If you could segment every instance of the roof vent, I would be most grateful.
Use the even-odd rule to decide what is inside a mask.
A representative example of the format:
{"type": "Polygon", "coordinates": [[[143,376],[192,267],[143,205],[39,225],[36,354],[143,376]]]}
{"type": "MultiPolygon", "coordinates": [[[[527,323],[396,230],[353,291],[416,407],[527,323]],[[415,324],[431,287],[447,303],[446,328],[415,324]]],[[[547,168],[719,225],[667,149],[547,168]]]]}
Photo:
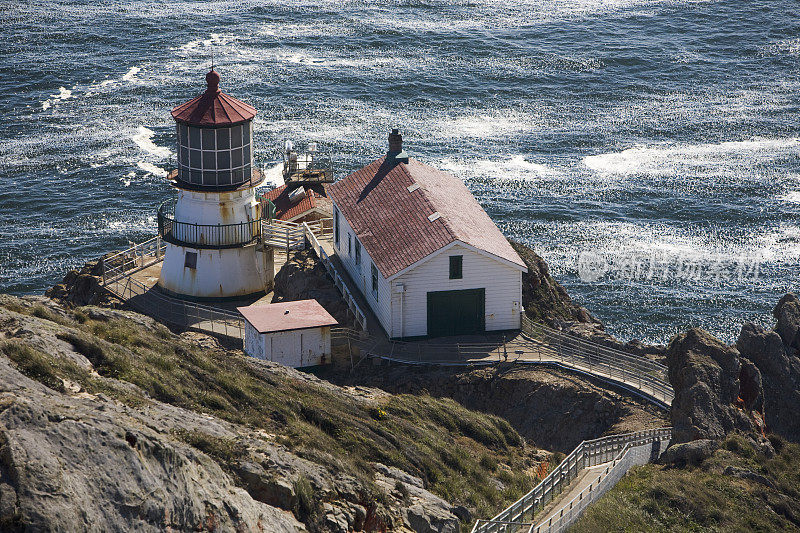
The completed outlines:
{"type": "Polygon", "coordinates": [[[417,183],[415,183],[407,187],[407,189],[409,192],[413,192],[421,187],[420,186],[418,183],[417,183]]]}
{"type": "Polygon", "coordinates": [[[428,216],[428,220],[431,222],[432,222],[440,218],[441,216],[441,214],[437,211],[428,216]]]}

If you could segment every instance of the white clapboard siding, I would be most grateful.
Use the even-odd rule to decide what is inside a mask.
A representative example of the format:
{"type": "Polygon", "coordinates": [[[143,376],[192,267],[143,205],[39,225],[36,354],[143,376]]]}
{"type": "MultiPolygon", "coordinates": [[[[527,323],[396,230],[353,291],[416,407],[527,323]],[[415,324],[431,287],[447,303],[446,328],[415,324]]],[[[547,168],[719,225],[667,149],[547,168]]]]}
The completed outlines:
{"type": "Polygon", "coordinates": [[[456,245],[446,250],[442,251],[415,267],[392,280],[392,287],[396,288],[397,284],[402,283],[405,287],[405,292],[401,294],[396,289],[393,295],[393,321],[390,335],[394,337],[405,337],[427,335],[427,292],[432,291],[475,289],[484,288],[486,297],[485,306],[485,325],[487,331],[518,329],[520,325],[520,317],[522,293],[522,272],[518,269],[508,265],[499,260],[474,251],[464,246],[456,245]],[[450,255],[463,255],[463,279],[449,280],[449,259],[450,255]]]}
{"type": "Polygon", "coordinates": [[[390,287],[388,282],[378,270],[378,294],[377,303],[371,288],[371,271],[372,259],[361,245],[361,261],[359,266],[355,261],[355,253],[357,238],[348,222],[339,210],[339,241],[338,246],[333,242],[336,253],[344,265],[351,278],[358,286],[364,298],[389,336],[392,336],[391,329],[390,287]],[[351,249],[348,253],[348,234],[352,242],[351,249]]]}

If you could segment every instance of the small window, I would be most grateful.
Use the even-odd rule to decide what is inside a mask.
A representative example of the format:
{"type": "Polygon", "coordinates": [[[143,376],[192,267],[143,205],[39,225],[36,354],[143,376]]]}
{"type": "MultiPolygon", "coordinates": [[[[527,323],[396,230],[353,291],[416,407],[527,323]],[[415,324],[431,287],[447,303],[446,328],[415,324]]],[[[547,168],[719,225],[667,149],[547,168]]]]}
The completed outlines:
{"type": "Polygon", "coordinates": [[[361,263],[361,249],[360,240],[359,242],[356,238],[355,245],[355,261],[356,265],[360,265],[361,263]]]}
{"type": "Polygon", "coordinates": [[[456,256],[449,256],[449,279],[463,279],[463,256],[460,255],[456,256]]]}
{"type": "Polygon", "coordinates": [[[187,268],[196,269],[197,265],[197,252],[186,252],[185,257],[185,262],[184,266],[187,268]]]}
{"type": "Polygon", "coordinates": [[[348,235],[348,256],[352,255],[352,235],[348,232],[347,237],[348,235]]]}
{"type": "Polygon", "coordinates": [[[375,265],[373,263],[371,266],[371,272],[372,292],[375,299],[378,300],[378,271],[375,265]]]}

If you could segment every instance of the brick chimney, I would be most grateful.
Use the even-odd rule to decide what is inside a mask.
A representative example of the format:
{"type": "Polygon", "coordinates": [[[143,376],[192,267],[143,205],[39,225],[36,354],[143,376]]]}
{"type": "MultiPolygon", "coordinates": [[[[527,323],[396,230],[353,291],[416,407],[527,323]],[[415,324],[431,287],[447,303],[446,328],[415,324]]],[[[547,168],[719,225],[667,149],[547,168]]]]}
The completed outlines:
{"type": "Polygon", "coordinates": [[[409,158],[407,154],[403,149],[402,142],[402,137],[397,128],[393,129],[389,135],[389,150],[386,157],[386,160],[394,164],[399,163],[409,163],[409,158]]]}
{"type": "Polygon", "coordinates": [[[399,134],[399,129],[396,128],[391,131],[388,138],[389,142],[389,152],[393,154],[397,154],[403,150],[402,145],[402,137],[400,133],[399,134]]]}

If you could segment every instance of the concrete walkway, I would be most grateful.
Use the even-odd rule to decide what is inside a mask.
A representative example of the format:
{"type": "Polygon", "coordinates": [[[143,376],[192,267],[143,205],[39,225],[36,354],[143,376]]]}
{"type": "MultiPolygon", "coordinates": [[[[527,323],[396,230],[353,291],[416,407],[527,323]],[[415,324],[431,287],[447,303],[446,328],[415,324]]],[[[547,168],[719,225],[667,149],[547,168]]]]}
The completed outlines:
{"type": "MultiPolygon", "coordinates": [[[[591,485],[596,485],[601,475],[606,469],[612,465],[612,461],[581,470],[576,477],[565,490],[564,490],[541,511],[537,515],[534,522],[537,527],[541,527],[555,521],[561,511],[561,509],[591,485]]],[[[536,527],[531,529],[536,532],[536,527]]]]}

